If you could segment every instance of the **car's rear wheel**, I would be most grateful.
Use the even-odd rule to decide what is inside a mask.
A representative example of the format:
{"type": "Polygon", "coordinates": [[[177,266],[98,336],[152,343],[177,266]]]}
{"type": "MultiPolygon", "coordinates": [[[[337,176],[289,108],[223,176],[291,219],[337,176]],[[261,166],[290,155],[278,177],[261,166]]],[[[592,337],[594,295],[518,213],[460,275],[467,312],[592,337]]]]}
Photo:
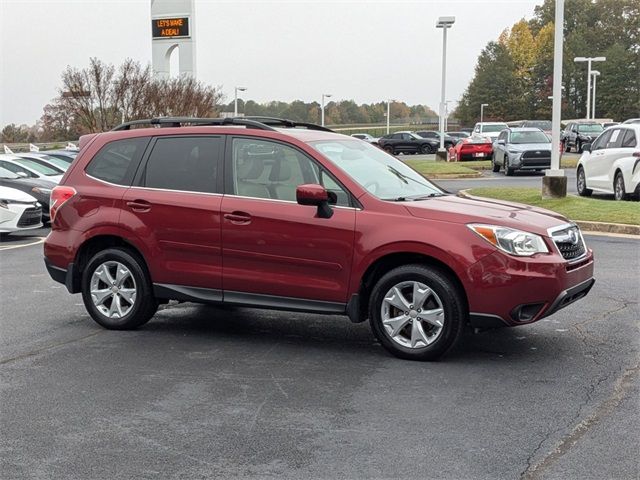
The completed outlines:
{"type": "Polygon", "coordinates": [[[99,252],[93,256],[84,269],[82,280],[82,294],[85,307],[94,320],[107,329],[122,330],[137,328],[147,322],[156,312],[158,303],[153,294],[152,285],[143,262],[127,250],[119,248],[110,248],[99,252]]]}
{"type": "Polygon", "coordinates": [[[421,146],[420,151],[423,154],[432,154],[434,151],[430,144],[425,144],[421,146]]]}
{"type": "Polygon", "coordinates": [[[578,167],[576,185],[577,191],[580,196],[591,196],[592,190],[587,188],[586,181],[586,176],[583,166],[578,167]]]}
{"type": "Polygon", "coordinates": [[[393,147],[388,145],[384,147],[384,150],[388,153],[392,155],[395,155],[395,152],[393,147]]]}
{"type": "Polygon", "coordinates": [[[626,200],[627,196],[624,183],[624,177],[620,171],[618,171],[615,176],[614,181],[614,197],[616,201],[626,200]]]}
{"type": "Polygon", "coordinates": [[[499,172],[500,168],[500,165],[497,164],[495,160],[495,155],[493,159],[492,157],[492,171],[495,172],[499,172]]]}
{"type": "Polygon", "coordinates": [[[369,310],[371,327],[376,337],[389,352],[398,357],[413,360],[434,360],[440,357],[459,340],[466,318],[466,308],[458,287],[447,275],[432,267],[416,264],[395,268],[383,276],[376,284],[372,292],[369,310]]]}

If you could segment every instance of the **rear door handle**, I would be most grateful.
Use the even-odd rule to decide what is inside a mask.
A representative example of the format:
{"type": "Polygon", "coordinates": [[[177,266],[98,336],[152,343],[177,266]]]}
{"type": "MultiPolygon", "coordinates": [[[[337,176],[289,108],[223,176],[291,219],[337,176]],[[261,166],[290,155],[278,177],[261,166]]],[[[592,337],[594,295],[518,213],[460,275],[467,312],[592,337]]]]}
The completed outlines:
{"type": "Polygon", "coordinates": [[[142,213],[147,212],[151,210],[151,205],[149,202],[142,200],[135,200],[133,201],[127,201],[126,204],[130,207],[132,211],[136,212],[140,212],[142,213]]]}
{"type": "Polygon", "coordinates": [[[249,224],[252,219],[250,215],[244,212],[236,211],[230,213],[224,214],[224,218],[232,223],[240,225],[249,224]]]}

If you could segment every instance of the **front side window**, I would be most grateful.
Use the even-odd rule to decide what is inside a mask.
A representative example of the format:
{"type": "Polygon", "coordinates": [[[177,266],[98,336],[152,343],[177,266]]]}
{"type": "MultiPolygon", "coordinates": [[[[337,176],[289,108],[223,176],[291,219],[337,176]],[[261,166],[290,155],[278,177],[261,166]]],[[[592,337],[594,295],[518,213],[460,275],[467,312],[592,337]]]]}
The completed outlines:
{"type": "Polygon", "coordinates": [[[0,161],[0,166],[16,174],[19,173],[24,173],[27,177],[36,179],[37,175],[23,167],[19,165],[6,161],[0,161]]]}
{"type": "MultiPolygon", "coordinates": [[[[233,138],[232,151],[233,191],[240,196],[296,202],[296,190],[299,185],[308,184],[321,184],[329,191],[336,193],[337,200],[336,204],[340,206],[349,206],[349,195],[327,172],[307,156],[296,149],[279,143],[263,140],[247,138],[233,138]]],[[[351,140],[355,143],[362,145],[369,146],[366,142],[351,140]]]]}
{"type": "Polygon", "coordinates": [[[158,138],[148,159],[144,173],[143,186],[150,188],[205,193],[217,193],[218,164],[220,159],[220,149],[222,142],[222,137],[208,136],[183,136],[181,137],[162,137],[158,138]]]}
{"type": "Polygon", "coordinates": [[[607,130],[596,139],[593,143],[591,151],[592,150],[593,151],[597,150],[604,149],[611,135],[611,130],[607,130]]]}
{"type": "Polygon", "coordinates": [[[414,198],[437,196],[444,194],[441,190],[408,166],[394,157],[369,144],[348,140],[339,139],[310,142],[311,146],[323,155],[365,189],[380,199],[398,201],[414,198]]]}
{"type": "Polygon", "coordinates": [[[129,185],[132,179],[139,160],[149,140],[147,137],[134,138],[119,140],[107,143],[94,157],[90,162],[86,168],[86,173],[91,176],[107,182],[122,185],[129,185]]]}

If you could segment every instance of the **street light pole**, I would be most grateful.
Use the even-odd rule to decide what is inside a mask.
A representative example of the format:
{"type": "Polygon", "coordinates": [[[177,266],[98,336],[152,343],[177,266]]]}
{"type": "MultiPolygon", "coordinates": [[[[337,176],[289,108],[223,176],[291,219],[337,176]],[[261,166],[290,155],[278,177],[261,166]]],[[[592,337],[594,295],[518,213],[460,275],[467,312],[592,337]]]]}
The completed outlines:
{"type": "Polygon", "coordinates": [[[587,62],[588,66],[588,82],[587,87],[586,116],[586,120],[591,118],[590,112],[591,102],[590,96],[591,90],[591,68],[592,62],[601,62],[606,61],[606,57],[575,57],[573,62],[587,62]]]}
{"type": "Polygon", "coordinates": [[[597,78],[600,74],[600,72],[596,70],[591,70],[591,74],[593,77],[593,86],[592,105],[591,118],[594,119],[596,118],[596,90],[597,78]]]}
{"type": "MultiPolygon", "coordinates": [[[[483,122],[483,115],[484,107],[489,105],[488,103],[484,103],[480,105],[481,110],[480,113],[480,123],[482,124],[483,122]]],[[[481,127],[480,126],[482,132],[482,126],[481,127]]]]}
{"type": "Polygon", "coordinates": [[[332,94],[322,94],[321,114],[321,125],[324,126],[325,124],[325,98],[329,98],[332,97],[332,94]]]}
{"type": "Polygon", "coordinates": [[[447,29],[452,27],[455,22],[455,17],[451,16],[447,16],[443,17],[439,17],[435,28],[442,28],[443,32],[443,42],[442,65],[441,97],[439,113],[440,146],[438,150],[439,154],[444,158],[446,158],[446,153],[444,146],[444,114],[445,104],[446,82],[446,55],[447,33],[447,29]]]}
{"type": "Polygon", "coordinates": [[[387,136],[390,132],[390,104],[395,100],[391,99],[388,99],[387,102],[386,129],[387,136]]]}
{"type": "Polygon", "coordinates": [[[246,91],[247,87],[236,86],[235,89],[234,111],[234,117],[238,117],[238,91],[246,91]]]}

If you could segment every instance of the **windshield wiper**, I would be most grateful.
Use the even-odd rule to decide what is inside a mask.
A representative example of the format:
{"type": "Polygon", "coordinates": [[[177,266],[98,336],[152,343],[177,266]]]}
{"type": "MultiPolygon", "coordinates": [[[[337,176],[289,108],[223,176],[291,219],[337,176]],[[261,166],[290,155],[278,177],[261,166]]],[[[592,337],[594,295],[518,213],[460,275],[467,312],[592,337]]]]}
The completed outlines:
{"type": "Polygon", "coordinates": [[[381,200],[398,202],[415,201],[422,200],[430,198],[438,197],[447,195],[444,193],[435,192],[426,195],[422,195],[410,196],[406,197],[402,196],[393,198],[385,198],[381,200]]]}

